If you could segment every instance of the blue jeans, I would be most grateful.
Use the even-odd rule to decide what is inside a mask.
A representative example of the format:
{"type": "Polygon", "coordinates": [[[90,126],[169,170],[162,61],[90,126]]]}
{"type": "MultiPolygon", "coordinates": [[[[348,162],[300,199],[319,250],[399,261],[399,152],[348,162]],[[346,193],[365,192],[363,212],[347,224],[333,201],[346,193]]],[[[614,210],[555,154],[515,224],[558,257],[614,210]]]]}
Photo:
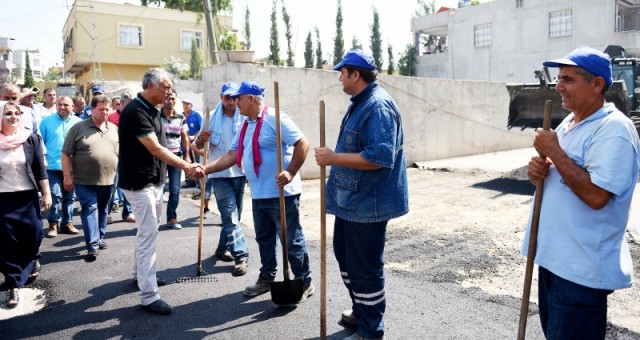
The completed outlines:
{"type": "Polygon", "coordinates": [[[240,223],[246,179],[245,175],[240,177],[224,178],[212,178],[214,192],[216,199],[217,206],[221,216],[222,224],[218,246],[218,249],[228,249],[234,258],[236,263],[247,261],[248,255],[248,251],[246,241],[240,223]]]}
{"type": "Polygon", "coordinates": [[[594,289],[577,284],[559,277],[543,267],[539,267],[539,312],[543,332],[548,340],[561,339],[601,339],[605,339],[606,329],[607,303],[607,297],[612,291],[608,290],[594,289]]]}
{"type": "MultiPolygon", "coordinates": [[[[281,234],[280,211],[279,197],[269,199],[252,199],[254,226],[262,265],[260,269],[260,279],[270,281],[274,281],[277,271],[277,265],[276,250],[279,243],[278,239],[281,234]]],[[[285,197],[287,228],[287,238],[288,258],[291,270],[295,278],[304,278],[304,283],[308,285],[311,281],[311,272],[309,266],[309,260],[302,228],[299,219],[299,213],[300,195],[294,195],[285,197]]]]}
{"type": "Polygon", "coordinates": [[[182,169],[167,165],[168,177],[169,183],[168,187],[169,191],[169,197],[167,205],[167,222],[173,219],[177,219],[176,211],[179,203],[180,187],[182,169]]]}
{"type": "MultiPolygon", "coordinates": [[[[133,213],[131,205],[127,200],[122,191],[118,186],[118,172],[116,172],[115,180],[114,183],[113,198],[112,200],[114,204],[118,204],[118,203],[122,202],[122,217],[123,219],[127,217],[133,213]]],[[[111,213],[111,205],[109,208],[109,213],[111,213]]]]}
{"type": "Polygon", "coordinates": [[[47,170],[48,179],[52,198],[52,205],[47,215],[47,220],[51,223],[58,223],[62,226],[72,222],[74,202],[74,191],[68,192],[63,189],[63,174],[61,170],[47,170]]]}
{"type": "Polygon", "coordinates": [[[106,233],[108,212],[111,204],[111,199],[113,190],[113,186],[103,186],[75,184],[75,190],[82,208],[81,217],[82,224],[87,251],[98,249],[99,241],[103,239],[106,233]]]}
{"type": "Polygon", "coordinates": [[[205,186],[205,201],[206,201],[210,200],[213,187],[214,178],[207,178],[205,186]]]}
{"type": "Polygon", "coordinates": [[[336,217],[334,225],[334,236],[333,243],[335,256],[339,266],[343,281],[348,290],[352,300],[353,312],[358,318],[358,325],[357,334],[366,338],[381,338],[384,334],[384,322],[383,318],[386,308],[384,266],[384,251],[386,228],[388,221],[368,223],[362,223],[352,222],[336,217]]]}

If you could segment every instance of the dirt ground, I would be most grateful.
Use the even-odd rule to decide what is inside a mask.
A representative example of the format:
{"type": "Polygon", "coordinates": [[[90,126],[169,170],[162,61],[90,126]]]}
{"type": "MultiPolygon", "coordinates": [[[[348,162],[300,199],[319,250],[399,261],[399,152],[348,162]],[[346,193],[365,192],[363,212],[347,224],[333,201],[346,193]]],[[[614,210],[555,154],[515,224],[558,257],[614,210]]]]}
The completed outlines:
{"type": "MultiPolygon", "coordinates": [[[[476,287],[490,294],[511,296],[520,299],[522,295],[526,258],[519,255],[534,189],[526,178],[524,168],[505,173],[483,170],[421,169],[409,168],[410,214],[391,221],[388,228],[388,238],[385,255],[386,269],[408,276],[420,277],[432,282],[451,282],[467,287],[476,287]]],[[[634,288],[615,291],[609,298],[608,320],[610,325],[607,338],[624,338],[629,334],[640,334],[640,248],[639,240],[634,240],[627,234],[635,266],[634,288]]],[[[319,216],[319,181],[304,181],[301,216],[307,239],[320,239],[319,216]]],[[[537,266],[532,287],[531,302],[537,302],[537,266]]],[[[332,216],[327,217],[327,227],[329,247],[333,221],[332,216]]],[[[537,307],[531,306],[532,311],[537,312],[537,307]]]]}

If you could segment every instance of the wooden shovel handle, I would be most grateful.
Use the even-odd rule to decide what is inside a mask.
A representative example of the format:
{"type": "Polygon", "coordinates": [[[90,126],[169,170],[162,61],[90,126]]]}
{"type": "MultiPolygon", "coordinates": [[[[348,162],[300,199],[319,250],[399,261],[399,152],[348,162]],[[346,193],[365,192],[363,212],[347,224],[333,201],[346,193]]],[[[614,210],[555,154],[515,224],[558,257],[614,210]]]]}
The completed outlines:
{"type": "MultiPolygon", "coordinates": [[[[282,254],[283,260],[283,273],[285,281],[290,280],[289,270],[287,242],[286,205],[285,207],[284,188],[279,186],[279,197],[281,229],[282,254]]],[[[280,119],[279,98],[279,86],[277,81],[274,81],[274,98],[275,114],[276,136],[276,144],[278,169],[278,173],[283,172],[283,162],[282,143],[280,119]]]]}
{"type": "MultiPolygon", "coordinates": [[[[197,276],[201,276],[202,270],[202,248],[203,228],[204,210],[205,194],[207,177],[206,175],[201,178],[200,210],[199,223],[197,261],[198,261],[197,272],[197,276]]],[[[208,131],[209,129],[210,109],[208,105],[206,108],[204,121],[205,127],[204,131],[208,131]]],[[[209,144],[207,141],[204,146],[204,154],[202,160],[202,164],[206,165],[207,161],[209,144]]]]}
{"type": "MultiPolygon", "coordinates": [[[[544,179],[538,179],[536,183],[536,187],[529,239],[525,276],[518,332],[518,340],[525,340],[527,319],[533,271],[535,255],[536,255],[537,239],[540,215],[544,184],[544,179]]],[[[551,110],[552,104],[551,100],[546,100],[544,106],[544,112],[543,129],[547,131],[550,130],[551,120],[551,110]]],[[[545,156],[539,153],[540,157],[544,157],[545,156]]]]}

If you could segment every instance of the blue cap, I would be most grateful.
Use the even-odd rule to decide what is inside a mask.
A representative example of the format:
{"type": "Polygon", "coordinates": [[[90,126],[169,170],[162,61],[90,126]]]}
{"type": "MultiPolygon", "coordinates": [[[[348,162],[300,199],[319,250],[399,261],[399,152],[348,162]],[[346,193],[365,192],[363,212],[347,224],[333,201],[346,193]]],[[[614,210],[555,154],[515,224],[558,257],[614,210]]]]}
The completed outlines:
{"type": "Polygon", "coordinates": [[[94,85],[92,89],[92,94],[94,94],[94,95],[98,93],[100,94],[104,94],[104,91],[103,87],[99,85],[94,85]]]}
{"type": "Polygon", "coordinates": [[[230,96],[235,97],[237,97],[243,94],[247,94],[263,96],[265,88],[258,83],[254,81],[243,81],[237,91],[230,96]]]}
{"type": "Polygon", "coordinates": [[[236,83],[232,82],[227,82],[223,84],[220,94],[223,96],[232,95],[237,92],[238,88],[238,86],[236,83]]]}
{"type": "Polygon", "coordinates": [[[341,62],[335,66],[334,66],[333,70],[339,70],[346,65],[363,68],[371,70],[375,70],[377,68],[373,56],[367,53],[360,49],[350,49],[344,56],[341,62]]]}
{"type": "Polygon", "coordinates": [[[563,58],[551,60],[543,62],[543,65],[549,67],[560,67],[561,65],[578,66],[597,76],[603,77],[608,87],[612,84],[612,68],[610,58],[607,54],[604,53],[589,47],[582,46],[576,49],[564,57],[563,58]]]}

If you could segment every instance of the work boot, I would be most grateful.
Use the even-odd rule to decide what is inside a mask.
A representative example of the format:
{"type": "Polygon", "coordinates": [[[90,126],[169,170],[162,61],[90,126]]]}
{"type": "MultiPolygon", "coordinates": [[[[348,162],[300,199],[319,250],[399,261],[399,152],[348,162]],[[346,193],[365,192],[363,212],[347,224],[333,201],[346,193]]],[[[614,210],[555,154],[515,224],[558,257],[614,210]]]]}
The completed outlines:
{"type": "Polygon", "coordinates": [[[69,234],[74,234],[74,235],[79,233],[79,232],[74,226],[72,223],[67,223],[64,228],[63,231],[69,234]]]}
{"type": "Polygon", "coordinates": [[[57,233],[58,224],[56,223],[49,223],[49,228],[47,233],[47,237],[50,238],[54,238],[57,236],[58,232],[57,233]]]}
{"type": "Polygon", "coordinates": [[[246,259],[243,259],[245,260],[239,262],[236,264],[235,265],[231,273],[234,276],[242,276],[246,274],[248,265],[246,259]]]}
{"type": "Polygon", "coordinates": [[[220,260],[224,262],[230,262],[234,261],[234,258],[228,250],[220,248],[217,248],[215,252],[215,256],[220,260]]]}
{"type": "Polygon", "coordinates": [[[297,303],[301,303],[303,302],[310,296],[314,294],[315,290],[315,286],[311,283],[308,284],[303,286],[303,294],[299,302],[297,303]]]}
{"type": "Polygon", "coordinates": [[[182,227],[179,223],[178,224],[176,219],[171,219],[167,222],[167,226],[168,228],[177,230],[182,229],[182,227]]]}
{"type": "Polygon", "coordinates": [[[346,325],[347,326],[353,327],[357,327],[358,323],[358,318],[353,312],[353,310],[346,310],[342,312],[341,319],[342,323],[346,325]]]}
{"type": "Polygon", "coordinates": [[[256,283],[245,288],[244,293],[245,296],[252,297],[260,295],[270,291],[271,281],[261,280],[263,279],[258,279],[256,283]]]}

